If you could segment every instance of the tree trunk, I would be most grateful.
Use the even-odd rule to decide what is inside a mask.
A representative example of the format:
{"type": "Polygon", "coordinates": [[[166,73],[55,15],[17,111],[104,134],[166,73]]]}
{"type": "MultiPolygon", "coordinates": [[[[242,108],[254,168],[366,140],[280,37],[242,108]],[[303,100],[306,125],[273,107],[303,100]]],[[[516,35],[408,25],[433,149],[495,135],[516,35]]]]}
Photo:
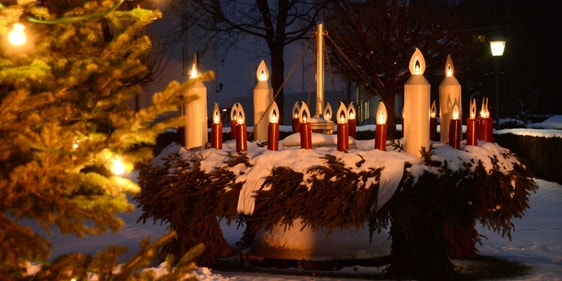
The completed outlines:
{"type": "Polygon", "coordinates": [[[279,121],[280,124],[284,124],[283,121],[283,113],[285,112],[284,99],[284,91],[280,88],[283,84],[284,78],[284,46],[281,44],[274,44],[270,44],[271,64],[271,81],[275,100],[278,106],[281,113],[279,121]]]}

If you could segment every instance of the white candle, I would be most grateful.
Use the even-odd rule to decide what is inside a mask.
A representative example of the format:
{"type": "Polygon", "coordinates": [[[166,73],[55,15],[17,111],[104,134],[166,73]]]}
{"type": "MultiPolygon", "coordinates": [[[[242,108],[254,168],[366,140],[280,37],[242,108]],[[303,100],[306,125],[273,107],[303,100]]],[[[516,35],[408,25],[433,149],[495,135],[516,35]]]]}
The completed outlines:
{"type": "MultiPolygon", "coordinates": [[[[448,55],[445,66],[445,73],[446,75],[439,87],[440,120],[440,127],[441,131],[440,138],[442,143],[449,143],[449,124],[451,117],[452,111],[452,107],[455,100],[457,100],[460,105],[462,101],[461,94],[461,86],[457,79],[455,78],[454,73],[454,67],[453,62],[450,55],[448,55]]],[[[459,106],[459,119],[463,120],[462,119],[462,106],[459,106]]],[[[462,127],[462,120],[461,124],[462,127]]]]}
{"type": "Polygon", "coordinates": [[[426,66],[424,58],[420,50],[417,47],[411,58],[409,65],[411,76],[404,86],[404,105],[405,111],[403,114],[408,125],[404,129],[404,145],[405,151],[417,157],[421,157],[421,149],[429,150],[430,143],[429,132],[430,92],[430,85],[423,75],[426,66]]]}
{"type": "Polygon", "coordinates": [[[269,119],[266,114],[273,101],[273,90],[269,84],[269,72],[264,60],[262,60],[257,68],[256,75],[258,81],[253,91],[254,117],[254,139],[260,141],[266,141],[268,138],[268,129],[269,119]]]}
{"type": "MultiPolygon", "coordinates": [[[[185,144],[186,148],[205,147],[208,140],[207,115],[207,89],[201,81],[199,81],[190,88],[186,94],[185,113],[185,144]]],[[[197,61],[195,55],[194,58],[192,68],[190,75],[190,79],[195,79],[199,76],[197,68],[197,61]]]]}

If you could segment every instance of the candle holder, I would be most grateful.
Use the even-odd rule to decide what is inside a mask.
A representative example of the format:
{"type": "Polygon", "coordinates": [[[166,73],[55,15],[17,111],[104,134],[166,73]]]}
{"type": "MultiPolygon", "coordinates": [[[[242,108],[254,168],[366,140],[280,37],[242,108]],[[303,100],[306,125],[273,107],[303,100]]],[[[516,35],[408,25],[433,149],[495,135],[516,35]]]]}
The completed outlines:
{"type": "Polygon", "coordinates": [[[304,149],[311,149],[312,147],[312,135],[311,124],[307,121],[310,117],[310,111],[307,105],[303,102],[299,110],[299,122],[300,120],[299,130],[301,142],[301,148],[304,149]]]}
{"type": "Polygon", "coordinates": [[[336,115],[337,123],[337,147],[338,151],[347,151],[349,146],[349,129],[348,118],[347,114],[348,110],[343,102],[341,102],[336,115]]]}
{"type": "Polygon", "coordinates": [[[279,116],[279,110],[277,105],[276,102],[273,102],[270,111],[269,115],[268,136],[268,150],[278,150],[279,140],[279,122],[278,124],[279,116]]]}
{"type": "Polygon", "coordinates": [[[216,149],[222,149],[222,125],[220,111],[219,107],[217,103],[215,103],[213,113],[213,121],[211,129],[211,147],[215,148],[216,149]]]}
{"type": "Polygon", "coordinates": [[[352,138],[357,138],[356,135],[356,127],[357,123],[356,116],[356,109],[353,102],[351,102],[348,106],[348,120],[347,122],[349,126],[349,136],[354,137],[352,138]]]}
{"type": "Polygon", "coordinates": [[[237,152],[246,151],[247,151],[247,126],[245,123],[245,113],[241,105],[238,108],[237,113],[238,111],[236,130],[236,148],[237,152]]]}
{"type": "Polygon", "coordinates": [[[386,151],[386,147],[387,125],[387,112],[386,107],[383,102],[379,102],[379,104],[377,108],[376,117],[375,143],[375,149],[386,151]]]}

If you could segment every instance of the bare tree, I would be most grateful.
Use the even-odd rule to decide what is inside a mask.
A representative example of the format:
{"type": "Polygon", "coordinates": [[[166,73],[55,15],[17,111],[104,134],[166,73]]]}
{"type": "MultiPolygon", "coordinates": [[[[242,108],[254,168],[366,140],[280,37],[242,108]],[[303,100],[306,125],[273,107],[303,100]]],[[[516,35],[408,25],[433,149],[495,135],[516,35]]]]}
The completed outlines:
{"type": "Polygon", "coordinates": [[[466,50],[473,46],[472,37],[466,37],[461,31],[461,23],[454,15],[454,11],[443,1],[407,1],[403,0],[373,1],[331,0],[330,8],[325,9],[329,34],[333,64],[340,75],[365,87],[367,94],[380,96],[388,111],[388,127],[389,137],[396,137],[395,124],[395,96],[401,94],[403,85],[410,75],[408,69],[409,60],[415,48],[419,48],[424,55],[428,69],[442,71],[448,54],[454,57],[467,54],[466,50]]]}
{"type": "Polygon", "coordinates": [[[309,38],[323,6],[323,1],[283,0],[270,0],[240,1],[230,0],[226,1],[210,0],[180,0],[176,5],[182,11],[187,11],[190,20],[189,24],[193,24],[204,30],[212,32],[218,35],[222,35],[222,39],[235,39],[242,35],[254,36],[265,41],[269,50],[271,65],[271,81],[277,103],[281,109],[284,105],[284,96],[282,87],[285,73],[284,47],[300,39],[309,38]]]}

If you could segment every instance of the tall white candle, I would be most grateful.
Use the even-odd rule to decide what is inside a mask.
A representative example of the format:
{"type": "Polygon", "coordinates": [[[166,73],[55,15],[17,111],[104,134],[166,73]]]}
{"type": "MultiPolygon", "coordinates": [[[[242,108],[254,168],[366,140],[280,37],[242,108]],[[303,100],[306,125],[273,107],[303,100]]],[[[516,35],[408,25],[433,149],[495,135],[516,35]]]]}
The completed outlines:
{"type": "MultiPolygon", "coordinates": [[[[441,143],[449,143],[449,124],[452,112],[452,107],[455,99],[460,105],[462,101],[461,94],[461,85],[455,77],[454,74],[454,66],[450,55],[448,55],[445,66],[445,77],[439,87],[440,122],[440,127],[441,131],[440,136],[441,143]]],[[[462,127],[462,107],[463,106],[458,106],[459,114],[462,127]]]]}
{"type": "MultiPolygon", "coordinates": [[[[186,148],[205,147],[208,140],[207,115],[207,89],[201,81],[198,81],[190,88],[186,94],[185,113],[185,144],[186,148]]],[[[197,68],[197,61],[195,55],[194,58],[192,68],[190,75],[190,79],[196,79],[199,74],[197,68]]]]}
{"type": "Polygon", "coordinates": [[[258,81],[253,91],[254,117],[254,139],[260,141],[266,141],[268,138],[268,129],[269,119],[266,113],[269,113],[269,108],[273,101],[273,90],[269,83],[269,72],[264,60],[262,60],[257,68],[256,75],[258,81]]]}
{"type": "Polygon", "coordinates": [[[409,65],[411,76],[404,86],[404,105],[405,111],[403,114],[407,124],[404,129],[404,145],[405,151],[417,157],[421,157],[421,148],[428,150],[430,145],[429,131],[430,95],[430,85],[423,75],[426,65],[424,58],[420,50],[417,47],[411,58],[409,65]]]}

